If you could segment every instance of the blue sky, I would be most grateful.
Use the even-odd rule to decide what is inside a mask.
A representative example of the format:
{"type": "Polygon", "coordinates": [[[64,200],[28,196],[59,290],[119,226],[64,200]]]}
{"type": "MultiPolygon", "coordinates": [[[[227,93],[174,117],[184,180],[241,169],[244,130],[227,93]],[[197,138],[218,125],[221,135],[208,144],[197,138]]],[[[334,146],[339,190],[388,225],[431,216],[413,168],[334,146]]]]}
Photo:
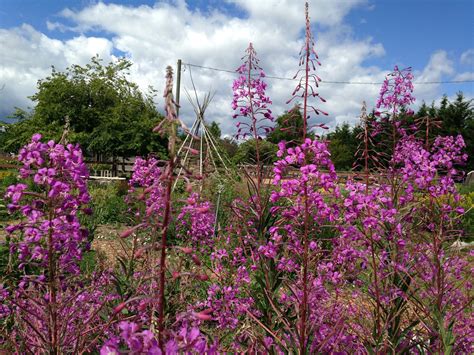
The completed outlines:
{"type": "Polygon", "coordinates": [[[387,54],[382,63],[392,67],[395,63],[402,63],[415,67],[423,66],[424,61],[433,51],[441,49],[446,50],[457,58],[466,50],[474,47],[474,1],[470,0],[382,0],[373,2],[374,9],[357,9],[348,15],[348,20],[354,27],[355,34],[360,37],[371,36],[376,40],[383,43],[387,54]]]}
{"type": "MultiPolygon", "coordinates": [[[[88,0],[1,0],[0,5],[0,44],[3,48],[0,57],[0,80],[6,83],[3,96],[0,100],[0,118],[5,116],[15,106],[32,106],[25,97],[34,93],[36,80],[47,74],[51,65],[62,68],[75,63],[84,64],[95,52],[110,60],[124,53],[137,65],[131,77],[144,88],[150,83],[158,89],[162,82],[161,74],[166,64],[173,64],[178,58],[197,64],[231,69],[237,66],[246,43],[254,41],[268,75],[290,76],[297,68],[297,58],[304,22],[302,0],[239,0],[219,1],[215,0],[173,1],[162,2],[122,0],[97,2],[88,0]],[[175,28],[184,29],[175,37],[175,28]]],[[[432,81],[474,80],[474,0],[312,0],[310,4],[313,29],[316,39],[316,50],[321,52],[323,80],[381,81],[385,73],[395,65],[413,67],[417,80],[432,81]]],[[[333,87],[321,88],[329,101],[330,123],[334,125],[346,121],[354,123],[360,101],[374,102],[379,88],[333,87]]],[[[223,126],[225,132],[232,132],[226,117],[229,111],[231,77],[220,73],[217,84],[216,73],[202,71],[194,73],[203,93],[210,87],[218,92],[211,116],[223,126]]],[[[417,94],[419,100],[437,100],[445,93],[452,97],[459,90],[472,98],[474,93],[474,83],[419,86],[417,94]]],[[[291,92],[286,83],[268,82],[277,112],[287,109],[282,102],[291,92]]]]}
{"type": "MultiPolygon", "coordinates": [[[[444,49],[455,55],[459,56],[467,49],[474,47],[474,0],[372,0],[364,6],[355,9],[348,14],[347,21],[353,28],[355,37],[370,36],[383,43],[387,53],[386,57],[378,60],[375,64],[384,64],[390,67],[401,61],[415,67],[423,65],[423,59],[427,57],[434,51],[438,49],[444,49]]],[[[79,10],[98,1],[89,0],[3,0],[0,4],[0,28],[8,28],[15,27],[25,23],[30,24],[41,32],[48,33],[54,32],[54,37],[62,39],[73,37],[72,33],[62,33],[58,31],[48,31],[46,21],[55,21],[61,19],[60,12],[65,8],[79,10]]],[[[193,0],[186,2],[190,8],[205,11],[215,8],[221,9],[234,16],[245,17],[245,12],[240,10],[237,6],[218,0],[193,0]]],[[[132,7],[139,5],[147,5],[152,6],[157,2],[153,0],[110,0],[102,2],[120,4],[132,7]]],[[[467,69],[473,69],[471,64],[467,69]]]]}

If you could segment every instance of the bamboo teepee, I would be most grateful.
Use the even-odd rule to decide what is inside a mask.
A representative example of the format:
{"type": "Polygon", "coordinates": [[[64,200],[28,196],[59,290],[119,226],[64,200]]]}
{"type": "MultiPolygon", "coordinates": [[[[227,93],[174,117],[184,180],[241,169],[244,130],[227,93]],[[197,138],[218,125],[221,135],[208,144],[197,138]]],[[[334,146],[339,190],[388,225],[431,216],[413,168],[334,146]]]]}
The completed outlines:
{"type": "Polygon", "coordinates": [[[201,187],[204,176],[212,172],[230,174],[229,166],[229,162],[223,154],[219,150],[219,146],[206,124],[205,119],[205,113],[215,94],[207,92],[201,101],[198,96],[192,77],[191,70],[190,75],[194,93],[194,100],[189,92],[185,89],[186,96],[193,108],[196,117],[193,124],[182,143],[177,154],[180,160],[181,164],[174,186],[175,188],[178,181],[184,172],[198,170],[199,177],[201,178],[201,187]]]}

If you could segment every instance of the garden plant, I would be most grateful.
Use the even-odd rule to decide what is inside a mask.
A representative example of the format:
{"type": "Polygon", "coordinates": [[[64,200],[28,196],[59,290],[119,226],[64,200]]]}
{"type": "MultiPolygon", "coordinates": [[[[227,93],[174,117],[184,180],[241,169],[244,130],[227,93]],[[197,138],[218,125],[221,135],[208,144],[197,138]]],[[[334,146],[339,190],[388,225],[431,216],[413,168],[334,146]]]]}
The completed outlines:
{"type": "Polygon", "coordinates": [[[273,118],[264,73],[259,64],[256,49],[250,42],[234,82],[232,104],[239,135],[255,140],[255,174],[244,173],[240,193],[231,193],[218,212],[212,196],[198,187],[207,177],[185,169],[183,190],[174,190],[177,169],[182,168],[177,150],[181,132],[190,133],[178,117],[173,95],[173,70],[167,67],[164,95],[165,116],[152,131],[168,144],[168,159],[159,154],[136,158],[127,193],[119,205],[121,221],[129,225],[117,238],[127,251],[114,264],[98,263],[90,273],[81,267],[91,247],[93,211],[87,178],[89,173],[79,145],[44,140],[38,132],[19,152],[19,178],[6,189],[5,200],[16,221],[6,227],[8,251],[0,281],[0,348],[16,353],[185,354],[252,353],[289,354],[337,353],[342,354],[466,354],[474,352],[474,319],[472,311],[472,252],[452,250],[452,243],[463,237],[462,216],[468,212],[456,184],[468,159],[462,135],[433,137],[430,126],[412,119],[413,77],[411,69],[394,68],[382,85],[372,120],[362,117],[357,158],[357,174],[341,183],[331,158],[330,144],[321,134],[325,128],[324,100],[319,94],[318,58],[306,3],[305,13],[306,29],[295,85],[287,104],[299,103],[303,116],[288,115],[284,126],[301,138],[290,142],[280,141],[271,172],[262,150],[261,138],[271,133],[273,118]]]}

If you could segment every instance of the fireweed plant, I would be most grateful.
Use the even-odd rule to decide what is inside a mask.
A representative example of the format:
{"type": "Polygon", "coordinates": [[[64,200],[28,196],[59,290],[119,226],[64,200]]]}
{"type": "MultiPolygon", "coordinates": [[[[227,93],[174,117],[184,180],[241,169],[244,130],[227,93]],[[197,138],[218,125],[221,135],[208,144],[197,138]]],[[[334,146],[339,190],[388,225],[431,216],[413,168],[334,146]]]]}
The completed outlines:
{"type": "Polygon", "coordinates": [[[278,159],[275,164],[273,181],[275,188],[266,207],[268,212],[260,214],[251,208],[252,204],[236,200],[232,207],[235,217],[227,233],[234,234],[236,238],[233,242],[228,236],[223,236],[223,244],[229,247],[214,252],[211,257],[214,261],[218,278],[222,283],[210,290],[211,295],[222,302],[211,301],[210,307],[219,310],[218,321],[221,326],[235,329],[242,323],[241,329],[234,341],[234,348],[261,351],[280,351],[304,353],[322,351],[339,351],[346,348],[352,349],[353,338],[349,334],[343,322],[350,311],[333,300],[331,291],[344,282],[341,271],[343,260],[339,263],[331,262],[329,246],[335,230],[333,225],[339,216],[336,200],[340,197],[335,172],[326,143],[306,138],[310,111],[316,114],[325,113],[311,105],[309,97],[320,97],[316,90],[320,79],[313,72],[319,64],[313,47],[314,43],[310,28],[308,8],[306,6],[306,39],[301,54],[300,64],[303,68],[297,74],[303,73],[293,95],[303,98],[304,123],[303,144],[287,149],[284,141],[279,144],[278,159]],[[254,328],[256,324],[261,332],[250,332],[246,330],[249,316],[254,328]],[[287,180],[285,174],[296,167],[298,171],[297,177],[287,180]],[[223,309],[227,312],[227,316],[220,315],[223,309]],[[309,312],[317,308],[318,312],[309,312]]]}
{"type": "MultiPolygon", "coordinates": [[[[227,207],[227,224],[216,231],[214,206],[192,190],[193,178],[203,178],[186,171],[187,189],[182,195],[171,194],[176,172],[181,166],[176,154],[177,128],[186,129],[177,116],[172,94],[172,69],[168,68],[164,98],[166,115],[154,131],[169,136],[169,159],[136,158],[127,198],[134,223],[118,237],[127,248],[114,271],[98,270],[91,275],[81,275],[80,261],[90,245],[79,216],[89,213],[86,167],[79,146],[42,141],[38,133],[19,153],[21,183],[9,187],[6,193],[9,210],[22,216],[21,221],[7,227],[7,243],[10,249],[8,268],[0,283],[0,317],[1,341],[17,353],[48,353],[155,354],[248,352],[255,353],[380,353],[473,353],[472,287],[468,277],[472,272],[472,255],[450,249],[452,242],[462,236],[458,222],[463,213],[455,183],[459,176],[458,167],[466,161],[462,136],[430,138],[429,125],[425,125],[421,134],[409,111],[414,99],[411,69],[395,69],[385,80],[376,104],[376,118],[364,117],[359,161],[363,178],[339,183],[326,141],[310,138],[307,133],[324,125],[309,124],[312,114],[325,114],[311,103],[318,95],[317,59],[306,5],[306,34],[300,62],[299,79],[291,100],[301,100],[304,124],[301,142],[280,142],[269,189],[259,169],[256,183],[248,174],[250,198],[237,198],[227,207]]],[[[272,117],[255,51],[250,44],[234,85],[233,108],[242,121],[238,135],[246,133],[258,141],[272,117]]],[[[257,152],[257,170],[263,164],[257,152]]]]}
{"type": "Polygon", "coordinates": [[[246,55],[241,59],[245,61],[237,70],[239,76],[233,83],[233,92],[232,109],[237,112],[233,116],[234,120],[240,118],[236,125],[238,129],[236,139],[250,137],[255,140],[256,161],[257,173],[257,196],[259,199],[261,188],[263,170],[261,166],[263,160],[260,155],[259,142],[263,134],[269,133],[273,128],[268,125],[274,120],[270,106],[272,102],[265,92],[267,85],[263,80],[265,73],[259,65],[259,60],[251,42],[246,50],[246,55]]]}
{"type": "Polygon", "coordinates": [[[114,316],[102,318],[100,312],[114,300],[116,296],[107,288],[108,274],[98,272],[84,285],[84,279],[79,278],[80,270],[78,264],[88,247],[87,232],[79,223],[79,213],[90,213],[86,206],[90,199],[86,181],[88,173],[80,148],[71,144],[64,146],[53,141],[42,143],[40,134],[34,134],[30,143],[20,150],[18,159],[23,165],[20,169],[20,177],[24,182],[8,187],[5,198],[9,201],[8,208],[10,212],[19,211],[22,217],[21,222],[7,226],[7,242],[10,247],[10,261],[2,286],[3,306],[2,319],[11,325],[10,332],[2,337],[19,352],[47,352],[55,354],[87,350],[102,337],[96,330],[106,331],[115,321],[114,316]]]}
{"type": "MultiPolygon", "coordinates": [[[[373,306],[373,313],[359,316],[365,321],[353,326],[367,350],[378,352],[470,352],[466,346],[468,325],[473,323],[465,319],[473,316],[465,313],[473,298],[469,296],[471,285],[462,279],[468,272],[466,263],[459,255],[455,255],[447,248],[454,239],[459,237],[458,220],[463,211],[458,206],[460,197],[456,190],[454,180],[458,172],[454,167],[465,162],[467,156],[461,152],[465,146],[462,137],[437,137],[432,145],[416,137],[416,127],[407,123],[410,111],[409,106],[414,100],[412,82],[413,77],[409,68],[401,71],[396,67],[384,82],[377,104],[379,120],[370,135],[385,134],[391,138],[393,153],[378,170],[379,180],[377,184],[367,186],[368,177],[363,184],[348,180],[345,188],[349,193],[344,202],[344,225],[340,228],[354,249],[362,250],[360,257],[361,273],[358,279],[365,284],[368,294],[364,295],[358,290],[359,298],[363,299],[367,296],[373,306]],[[364,330],[371,327],[370,336],[364,336],[364,330]],[[453,311],[458,318],[453,317],[453,311]]],[[[369,138],[365,128],[365,147],[363,151],[366,176],[368,176],[369,138]]],[[[379,163],[385,158],[372,156],[379,163]]]]}
{"type": "MultiPolygon", "coordinates": [[[[320,206],[327,210],[321,214],[322,220],[313,219],[311,214],[312,204],[312,195],[318,187],[318,183],[326,184],[328,177],[335,178],[334,173],[319,181],[319,168],[327,165],[330,172],[335,171],[329,157],[312,156],[317,150],[309,148],[309,155],[305,154],[309,146],[314,143],[310,140],[306,139],[310,109],[317,115],[326,113],[318,109],[307,100],[311,97],[318,97],[321,101],[325,101],[316,91],[320,79],[316,74],[316,65],[321,65],[314,49],[314,38],[311,31],[308,2],[305,6],[305,42],[300,52],[300,68],[296,74],[295,78],[302,72],[299,82],[292,94],[293,96],[288,103],[300,96],[303,100],[303,145],[294,149],[289,148],[286,152],[287,156],[283,157],[285,153],[285,143],[280,144],[279,156],[284,158],[276,164],[274,184],[278,184],[280,180],[280,169],[285,165],[285,161],[294,163],[300,168],[301,176],[301,181],[296,183],[301,183],[302,191],[287,190],[283,183],[280,190],[282,197],[288,197],[292,195],[296,197],[296,201],[292,201],[296,206],[295,217],[302,213],[301,222],[301,252],[300,267],[298,271],[300,279],[298,293],[295,300],[299,311],[297,317],[298,321],[297,332],[298,336],[299,352],[303,354],[307,353],[309,345],[312,349],[320,350],[321,344],[313,344],[309,341],[308,333],[309,329],[308,325],[311,318],[310,291],[311,275],[307,272],[310,264],[310,236],[313,220],[319,226],[319,222],[325,223],[334,217],[326,206],[320,206]],[[303,173],[308,174],[305,178],[303,173]],[[315,179],[316,183],[312,185],[315,179]]],[[[316,198],[321,204],[321,194],[316,198]]],[[[328,149],[320,145],[324,153],[328,149]]],[[[311,247],[319,243],[313,240],[311,247]]],[[[291,217],[283,213],[282,217],[286,218],[291,217]]],[[[322,188],[333,188],[329,184],[322,188]]],[[[289,218],[285,224],[291,224],[289,218]]],[[[325,128],[324,124],[319,127],[325,128]]],[[[315,146],[319,145],[315,142],[315,146]]]]}
{"type": "Polygon", "coordinates": [[[328,129],[323,123],[319,123],[309,127],[310,111],[316,115],[323,115],[327,116],[328,114],[320,109],[311,104],[308,100],[312,97],[316,97],[322,102],[326,102],[326,100],[320,96],[317,90],[321,79],[316,73],[316,68],[321,65],[319,58],[314,48],[315,42],[311,29],[311,26],[309,14],[309,6],[307,2],[305,5],[305,41],[300,51],[299,66],[300,68],[295,75],[294,79],[299,78],[298,83],[293,92],[291,99],[286,102],[288,104],[295,100],[302,99],[303,121],[303,125],[301,134],[304,140],[306,137],[309,130],[313,128],[318,128],[328,129]]]}
{"type": "MultiPolygon", "coordinates": [[[[214,229],[214,216],[210,203],[201,199],[197,193],[191,193],[174,220],[175,210],[172,205],[171,196],[175,169],[180,167],[176,154],[177,126],[185,127],[176,116],[176,105],[173,100],[172,91],[172,69],[168,66],[164,93],[166,117],[153,131],[168,134],[169,144],[169,160],[159,161],[153,157],[136,159],[131,179],[128,200],[131,205],[142,202],[142,208],[136,208],[134,214],[139,223],[121,234],[121,238],[131,238],[134,252],[130,257],[146,260],[138,270],[129,269],[128,273],[133,274],[134,293],[140,302],[130,302],[122,307],[128,312],[136,313],[140,321],[124,321],[119,324],[114,334],[106,341],[101,349],[102,354],[118,354],[122,352],[164,354],[182,352],[215,353],[216,345],[208,345],[207,339],[200,333],[199,324],[211,319],[209,308],[198,310],[186,297],[186,289],[193,289],[195,282],[200,283],[208,280],[208,276],[200,267],[203,253],[208,254],[213,245],[214,229]],[[181,304],[177,309],[168,308],[168,314],[164,314],[168,296],[178,298],[181,304]],[[183,246],[169,245],[170,225],[175,227],[176,237],[183,246]],[[137,242],[139,235],[148,235],[150,243],[146,244],[137,242]],[[172,291],[178,287],[177,293],[172,291]]],[[[187,190],[192,191],[189,183],[187,190]]],[[[193,176],[185,176],[188,180],[193,176]]]]}

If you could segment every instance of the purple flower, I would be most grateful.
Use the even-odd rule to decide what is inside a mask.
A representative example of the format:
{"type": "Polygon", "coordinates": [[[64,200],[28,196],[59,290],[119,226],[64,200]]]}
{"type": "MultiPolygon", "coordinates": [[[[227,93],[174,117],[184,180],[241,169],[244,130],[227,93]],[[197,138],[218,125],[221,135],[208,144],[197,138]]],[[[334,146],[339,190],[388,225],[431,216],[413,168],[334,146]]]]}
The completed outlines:
{"type": "Polygon", "coordinates": [[[27,220],[17,225],[7,227],[7,231],[12,234],[19,230],[25,229],[25,233],[17,243],[15,250],[23,264],[32,262],[43,267],[48,266],[48,245],[49,241],[44,237],[50,234],[50,229],[53,229],[52,238],[54,249],[58,256],[59,267],[66,272],[78,273],[77,263],[81,258],[87,235],[81,227],[77,214],[82,205],[90,201],[86,181],[88,172],[79,146],[70,144],[66,147],[51,141],[46,144],[41,142],[41,134],[34,134],[31,142],[20,150],[19,161],[23,164],[20,175],[23,179],[31,178],[40,192],[33,194],[27,192],[27,185],[22,183],[8,187],[5,195],[6,199],[12,201],[9,205],[10,210],[19,210],[27,220]],[[49,219],[52,211],[55,218],[49,219]]]}
{"type": "Polygon", "coordinates": [[[240,75],[233,83],[232,87],[233,91],[232,109],[237,112],[232,118],[240,117],[245,120],[237,122],[237,138],[249,135],[257,140],[263,133],[268,133],[271,129],[269,123],[273,121],[272,111],[268,108],[272,102],[265,92],[267,85],[262,79],[265,75],[259,66],[255,51],[251,42],[246,50],[245,61],[237,70],[240,75]],[[259,72],[258,77],[254,76],[255,71],[259,72]]]}

